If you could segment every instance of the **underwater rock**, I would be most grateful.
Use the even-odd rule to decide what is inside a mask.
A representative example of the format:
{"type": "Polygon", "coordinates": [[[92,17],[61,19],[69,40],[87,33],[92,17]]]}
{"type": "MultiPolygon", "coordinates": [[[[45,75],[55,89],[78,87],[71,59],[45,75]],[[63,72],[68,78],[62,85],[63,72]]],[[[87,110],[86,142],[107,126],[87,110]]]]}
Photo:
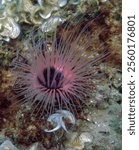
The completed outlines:
{"type": "Polygon", "coordinates": [[[0,150],[18,150],[12,143],[11,141],[7,140],[0,145],[0,150]]]}
{"type": "Polygon", "coordinates": [[[33,144],[29,147],[29,149],[27,150],[46,150],[43,146],[43,145],[37,142],[33,144]]]}
{"type": "Polygon", "coordinates": [[[88,132],[83,132],[82,134],[81,132],[80,139],[81,141],[85,143],[87,142],[90,143],[93,141],[93,136],[88,132]]]}
{"type": "Polygon", "coordinates": [[[93,141],[93,136],[88,132],[83,132],[79,134],[75,132],[72,132],[74,133],[68,134],[67,140],[68,139],[66,143],[66,147],[68,147],[72,149],[73,150],[82,150],[84,147],[86,142],[87,143],[92,143],[93,141]]]}

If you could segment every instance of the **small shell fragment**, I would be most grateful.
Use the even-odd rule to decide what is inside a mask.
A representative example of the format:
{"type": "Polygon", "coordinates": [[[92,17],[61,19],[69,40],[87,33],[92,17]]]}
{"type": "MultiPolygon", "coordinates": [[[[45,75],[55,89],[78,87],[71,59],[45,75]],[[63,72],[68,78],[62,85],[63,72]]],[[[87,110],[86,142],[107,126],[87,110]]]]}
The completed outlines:
{"type": "Polygon", "coordinates": [[[65,20],[59,17],[55,16],[53,17],[52,17],[47,20],[45,20],[47,21],[43,23],[40,28],[41,28],[42,32],[49,32],[55,30],[58,24],[63,22],[65,20]]]}
{"type": "Polygon", "coordinates": [[[68,119],[70,122],[70,124],[71,122],[74,126],[76,121],[75,118],[72,113],[66,110],[57,110],[59,111],[55,111],[57,112],[53,114],[48,117],[47,121],[52,123],[56,124],[56,127],[50,130],[46,129],[43,131],[48,132],[54,132],[60,129],[61,128],[63,128],[67,133],[68,131],[63,120],[63,118],[68,119]]]}
{"type": "Polygon", "coordinates": [[[4,37],[5,39],[5,37],[9,38],[14,39],[18,37],[20,33],[20,29],[19,25],[15,22],[13,18],[9,17],[5,17],[7,18],[3,18],[1,19],[0,17],[0,23],[1,21],[0,26],[1,32],[0,33],[0,37],[4,37]]]}
{"type": "Polygon", "coordinates": [[[47,120],[49,122],[57,124],[56,125],[56,127],[50,130],[46,129],[43,131],[48,132],[54,132],[58,130],[62,127],[64,128],[64,130],[68,131],[67,130],[65,126],[66,125],[62,123],[63,121],[62,120],[62,116],[60,114],[56,113],[51,115],[50,115],[47,120]]]}
{"type": "Polygon", "coordinates": [[[59,7],[63,7],[67,4],[68,0],[59,0],[58,3],[58,5],[59,7]]]}

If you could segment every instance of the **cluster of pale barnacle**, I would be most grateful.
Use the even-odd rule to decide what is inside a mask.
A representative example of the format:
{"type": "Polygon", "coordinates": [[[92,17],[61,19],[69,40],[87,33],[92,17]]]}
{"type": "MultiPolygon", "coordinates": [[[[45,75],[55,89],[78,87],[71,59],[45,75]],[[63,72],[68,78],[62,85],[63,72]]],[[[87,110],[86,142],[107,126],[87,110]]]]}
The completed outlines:
{"type": "Polygon", "coordinates": [[[39,26],[43,32],[46,32],[50,30],[54,30],[58,24],[64,21],[64,18],[60,16],[60,15],[59,11],[63,8],[69,3],[71,3],[74,5],[76,5],[80,3],[80,0],[37,0],[34,4],[32,0],[1,0],[0,3],[0,40],[10,41],[8,40],[13,39],[14,39],[18,37],[21,31],[20,32],[20,28],[19,24],[22,22],[39,26]]]}

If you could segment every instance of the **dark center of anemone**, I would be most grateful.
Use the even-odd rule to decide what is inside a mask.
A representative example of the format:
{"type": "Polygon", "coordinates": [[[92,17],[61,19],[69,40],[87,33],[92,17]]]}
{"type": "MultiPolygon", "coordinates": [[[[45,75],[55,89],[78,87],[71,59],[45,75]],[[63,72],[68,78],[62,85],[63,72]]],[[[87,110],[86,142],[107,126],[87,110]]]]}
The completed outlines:
{"type": "Polygon", "coordinates": [[[63,87],[64,77],[63,73],[57,70],[53,67],[48,68],[44,69],[43,74],[45,80],[44,81],[46,82],[43,82],[38,76],[38,79],[39,83],[49,89],[58,89],[63,87]]]}

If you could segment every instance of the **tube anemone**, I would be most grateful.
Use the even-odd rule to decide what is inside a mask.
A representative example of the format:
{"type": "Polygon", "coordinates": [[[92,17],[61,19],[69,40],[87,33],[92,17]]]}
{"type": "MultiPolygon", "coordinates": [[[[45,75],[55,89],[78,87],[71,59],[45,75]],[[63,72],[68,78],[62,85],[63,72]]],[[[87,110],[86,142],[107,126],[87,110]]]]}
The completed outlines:
{"type": "MultiPolygon", "coordinates": [[[[42,111],[42,114],[46,113],[48,115],[59,109],[65,109],[70,111],[74,113],[74,114],[78,114],[78,109],[82,109],[87,103],[86,99],[91,96],[92,90],[92,83],[91,78],[93,75],[93,67],[101,60],[107,56],[107,53],[100,54],[96,57],[92,58],[89,55],[85,54],[85,50],[89,47],[91,43],[89,39],[92,39],[86,35],[87,41],[83,43],[83,51],[78,44],[81,38],[88,28],[89,24],[86,24],[79,32],[78,26],[75,26],[74,31],[75,32],[71,32],[67,25],[64,29],[64,32],[61,33],[61,37],[56,35],[55,36],[51,44],[52,45],[48,44],[47,39],[43,40],[39,38],[38,42],[32,37],[33,48],[30,51],[30,57],[26,58],[26,62],[15,61],[16,70],[15,71],[17,78],[16,82],[14,86],[14,90],[17,96],[22,102],[31,104],[34,110],[38,112],[42,111]]],[[[98,37],[99,32],[97,32],[98,37]]]]}

